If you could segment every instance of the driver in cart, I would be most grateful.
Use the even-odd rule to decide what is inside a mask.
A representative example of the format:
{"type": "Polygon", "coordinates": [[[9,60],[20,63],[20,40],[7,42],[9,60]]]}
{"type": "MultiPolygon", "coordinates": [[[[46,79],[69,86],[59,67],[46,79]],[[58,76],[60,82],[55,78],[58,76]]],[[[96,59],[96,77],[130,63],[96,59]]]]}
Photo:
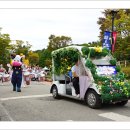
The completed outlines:
{"type": "Polygon", "coordinates": [[[75,62],[75,64],[72,68],[71,71],[72,69],[72,79],[73,85],[75,89],[76,96],[79,97],[80,92],[79,85],[79,72],[80,74],[79,69],[79,61],[78,58],[75,62]]]}

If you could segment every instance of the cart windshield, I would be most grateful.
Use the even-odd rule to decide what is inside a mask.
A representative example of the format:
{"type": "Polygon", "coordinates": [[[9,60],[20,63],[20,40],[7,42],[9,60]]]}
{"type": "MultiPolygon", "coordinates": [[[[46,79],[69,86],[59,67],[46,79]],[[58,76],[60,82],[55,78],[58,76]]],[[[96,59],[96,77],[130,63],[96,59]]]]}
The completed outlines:
{"type": "Polygon", "coordinates": [[[106,75],[108,76],[117,74],[116,67],[117,66],[105,65],[97,65],[97,66],[96,70],[98,75],[103,75],[101,76],[106,75]]]}

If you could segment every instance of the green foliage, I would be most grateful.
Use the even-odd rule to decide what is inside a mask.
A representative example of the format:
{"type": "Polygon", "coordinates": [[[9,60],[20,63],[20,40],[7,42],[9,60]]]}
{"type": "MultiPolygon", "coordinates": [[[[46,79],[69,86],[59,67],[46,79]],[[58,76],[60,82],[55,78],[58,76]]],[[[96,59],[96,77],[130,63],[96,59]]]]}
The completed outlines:
{"type": "Polygon", "coordinates": [[[104,92],[101,96],[101,100],[102,98],[104,102],[110,102],[111,100],[112,99],[110,94],[109,93],[105,93],[104,95],[104,92]]]}
{"type": "Polygon", "coordinates": [[[72,41],[71,37],[64,36],[60,36],[50,35],[49,40],[49,44],[47,48],[47,49],[51,51],[64,47],[68,46],[72,41]]]}
{"type": "Polygon", "coordinates": [[[84,48],[83,46],[81,50],[84,57],[86,57],[86,54],[88,58],[99,58],[104,57],[110,53],[108,49],[107,48],[97,47],[90,48],[85,46],[84,48]]]}
{"type": "Polygon", "coordinates": [[[3,64],[4,66],[5,67],[8,62],[9,64],[10,58],[9,52],[10,42],[10,38],[9,34],[0,34],[0,64],[3,64]]]}
{"type": "Polygon", "coordinates": [[[116,42],[115,49],[115,50],[114,54],[118,61],[119,60],[130,60],[130,36],[123,38],[118,38],[116,42]]]}
{"type": "Polygon", "coordinates": [[[32,53],[29,55],[29,59],[30,65],[34,66],[35,65],[39,63],[39,55],[36,53],[32,53]]]}
{"type": "Polygon", "coordinates": [[[130,79],[130,66],[126,66],[128,67],[122,67],[122,71],[126,74],[126,78],[129,79],[130,79]]]}
{"type": "Polygon", "coordinates": [[[107,94],[108,92],[109,94],[112,89],[110,87],[106,86],[103,85],[102,88],[102,93],[107,94]]]}
{"type": "Polygon", "coordinates": [[[91,48],[90,53],[90,57],[94,58],[96,53],[95,49],[91,48]]]}
{"type": "Polygon", "coordinates": [[[88,55],[88,54],[90,50],[89,48],[85,46],[86,47],[82,47],[81,52],[82,50],[83,55],[88,55]]]}
{"type": "MultiPolygon", "coordinates": [[[[94,80],[97,85],[97,88],[100,90],[101,94],[101,99],[105,102],[115,101],[125,98],[129,98],[130,96],[130,85],[129,83],[125,81],[125,74],[121,72],[120,71],[120,66],[116,66],[116,68],[118,72],[117,74],[110,77],[105,76],[101,76],[97,75],[96,68],[96,67],[89,58],[88,58],[85,65],[89,68],[93,76],[94,80]]],[[[111,61],[112,65],[114,63],[115,65],[115,59],[111,61]]]]}
{"type": "Polygon", "coordinates": [[[77,59],[78,61],[79,55],[79,51],[75,48],[69,47],[71,48],[62,48],[52,52],[52,56],[54,60],[55,72],[57,75],[64,74],[66,74],[71,68],[74,64],[77,59]]]}
{"type": "Polygon", "coordinates": [[[86,63],[85,65],[89,68],[94,68],[95,66],[89,58],[88,60],[87,58],[86,63]]]}
{"type": "Polygon", "coordinates": [[[22,54],[20,53],[24,54],[27,59],[29,57],[29,53],[31,46],[28,42],[25,42],[21,40],[16,40],[16,44],[12,44],[11,47],[11,49],[15,51],[16,54],[22,54]]]}
{"type": "Polygon", "coordinates": [[[109,50],[107,48],[103,48],[102,51],[102,56],[104,56],[104,57],[109,54],[109,50]]]}
{"type": "Polygon", "coordinates": [[[116,71],[119,72],[121,71],[121,68],[118,64],[116,67],[116,71]]]}
{"type": "Polygon", "coordinates": [[[109,61],[111,65],[115,66],[116,64],[116,59],[113,59],[109,61]]]}
{"type": "MultiPolygon", "coordinates": [[[[117,38],[115,46],[114,56],[115,56],[117,60],[130,60],[130,12],[129,14],[130,10],[130,9],[119,9],[117,14],[115,15],[114,26],[116,29],[118,36],[117,34],[117,38]]],[[[100,40],[102,41],[104,35],[104,31],[107,30],[111,30],[111,12],[110,14],[111,10],[109,9],[105,9],[103,12],[104,16],[99,18],[100,19],[96,22],[99,24],[100,28],[100,40]]]]}
{"type": "Polygon", "coordinates": [[[47,49],[44,49],[40,51],[39,51],[38,55],[39,53],[39,66],[43,67],[47,66],[49,69],[52,63],[51,53],[52,52],[47,49]]]}
{"type": "MultiPolygon", "coordinates": [[[[127,9],[119,9],[117,14],[115,16],[114,25],[116,28],[117,31],[118,29],[118,35],[119,37],[123,37],[128,36],[129,32],[128,29],[129,31],[130,25],[130,16],[127,9]]],[[[98,18],[100,19],[96,22],[99,24],[101,32],[100,31],[100,36],[102,40],[103,38],[104,31],[109,29],[110,31],[111,29],[111,17],[112,19],[111,15],[112,17],[111,11],[110,9],[106,9],[102,12],[104,15],[105,16],[98,18]]]]}

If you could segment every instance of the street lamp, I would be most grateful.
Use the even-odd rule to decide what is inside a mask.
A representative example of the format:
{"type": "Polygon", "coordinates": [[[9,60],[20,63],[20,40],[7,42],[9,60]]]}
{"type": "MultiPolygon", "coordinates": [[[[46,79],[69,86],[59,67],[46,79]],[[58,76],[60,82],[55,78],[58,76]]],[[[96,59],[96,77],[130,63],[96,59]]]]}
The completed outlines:
{"type": "MultiPolygon", "coordinates": [[[[111,16],[112,22],[112,31],[111,35],[112,41],[112,46],[114,42],[113,34],[114,28],[114,21],[115,17],[118,12],[117,10],[111,10],[110,15],[111,13],[112,18],[111,16]]],[[[111,48],[112,50],[112,47],[111,48]]]]}

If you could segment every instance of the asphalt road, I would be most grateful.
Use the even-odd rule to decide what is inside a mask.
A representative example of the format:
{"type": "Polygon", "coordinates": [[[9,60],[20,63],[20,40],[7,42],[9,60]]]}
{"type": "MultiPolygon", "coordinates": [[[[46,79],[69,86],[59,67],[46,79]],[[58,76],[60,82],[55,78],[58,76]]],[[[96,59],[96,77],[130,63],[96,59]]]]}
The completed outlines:
{"type": "Polygon", "coordinates": [[[67,98],[63,98],[58,100],[54,99],[53,98],[50,94],[50,88],[51,84],[46,82],[40,83],[42,82],[32,82],[28,87],[24,88],[22,88],[22,92],[21,93],[15,92],[12,91],[12,86],[10,83],[6,83],[2,86],[1,84],[0,87],[0,120],[3,121],[114,121],[130,121],[130,102],[129,102],[123,107],[119,107],[115,105],[105,105],[100,109],[92,109],[90,108],[83,102],[72,99],[67,98]]]}

